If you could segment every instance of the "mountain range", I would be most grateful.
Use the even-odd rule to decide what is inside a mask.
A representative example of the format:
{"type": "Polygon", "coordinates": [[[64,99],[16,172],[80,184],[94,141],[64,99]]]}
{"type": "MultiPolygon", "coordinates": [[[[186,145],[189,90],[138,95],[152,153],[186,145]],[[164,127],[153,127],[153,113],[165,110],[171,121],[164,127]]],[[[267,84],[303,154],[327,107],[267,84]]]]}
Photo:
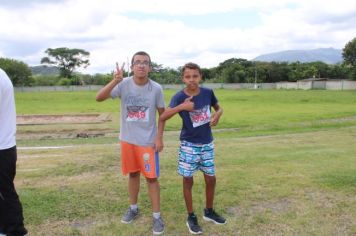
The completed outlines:
{"type": "Polygon", "coordinates": [[[40,65],[36,66],[30,66],[30,68],[32,72],[33,75],[59,75],[59,71],[58,67],[54,66],[40,65]]]}
{"type": "Polygon", "coordinates": [[[335,64],[343,61],[342,54],[342,49],[326,48],[317,48],[319,49],[305,50],[289,50],[272,53],[266,54],[261,55],[253,59],[253,61],[261,61],[270,62],[274,61],[277,62],[294,62],[298,61],[303,63],[308,62],[321,61],[328,64],[335,64]]]}

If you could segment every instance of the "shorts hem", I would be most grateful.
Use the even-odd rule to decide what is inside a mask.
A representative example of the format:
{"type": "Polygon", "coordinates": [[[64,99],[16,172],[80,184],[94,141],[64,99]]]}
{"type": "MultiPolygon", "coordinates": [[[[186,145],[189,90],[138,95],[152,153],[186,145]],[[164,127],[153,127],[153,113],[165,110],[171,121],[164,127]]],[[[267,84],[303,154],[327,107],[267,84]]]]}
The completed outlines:
{"type": "Polygon", "coordinates": [[[141,170],[139,169],[135,171],[131,171],[123,172],[122,170],[122,174],[126,176],[127,175],[131,173],[141,172],[141,170]]]}

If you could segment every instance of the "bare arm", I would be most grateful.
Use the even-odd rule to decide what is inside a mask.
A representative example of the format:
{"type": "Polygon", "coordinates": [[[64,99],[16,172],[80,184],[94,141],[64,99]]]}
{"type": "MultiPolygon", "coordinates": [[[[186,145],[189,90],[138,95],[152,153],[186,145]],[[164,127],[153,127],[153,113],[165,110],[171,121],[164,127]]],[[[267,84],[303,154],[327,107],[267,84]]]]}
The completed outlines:
{"type": "Polygon", "coordinates": [[[120,83],[123,79],[123,72],[124,62],[120,70],[118,63],[116,66],[116,71],[113,76],[113,79],[106,85],[101,89],[99,91],[96,96],[96,101],[100,102],[105,100],[110,97],[111,92],[116,85],[120,83]]]}
{"type": "Polygon", "coordinates": [[[223,112],[222,108],[217,104],[216,103],[213,107],[215,111],[215,112],[212,116],[210,123],[210,126],[216,126],[218,123],[221,116],[223,112]]]}
{"type": "Polygon", "coordinates": [[[184,110],[189,111],[195,110],[194,109],[194,103],[191,101],[192,97],[188,97],[190,98],[185,99],[185,101],[177,106],[173,108],[168,107],[165,111],[160,117],[160,120],[165,121],[169,119],[179,112],[184,110]]]}
{"type": "Polygon", "coordinates": [[[165,121],[160,119],[161,115],[164,113],[165,109],[166,108],[157,108],[158,114],[159,112],[158,127],[157,134],[155,140],[155,151],[159,152],[162,151],[164,146],[163,141],[163,133],[165,125],[165,121]]]}

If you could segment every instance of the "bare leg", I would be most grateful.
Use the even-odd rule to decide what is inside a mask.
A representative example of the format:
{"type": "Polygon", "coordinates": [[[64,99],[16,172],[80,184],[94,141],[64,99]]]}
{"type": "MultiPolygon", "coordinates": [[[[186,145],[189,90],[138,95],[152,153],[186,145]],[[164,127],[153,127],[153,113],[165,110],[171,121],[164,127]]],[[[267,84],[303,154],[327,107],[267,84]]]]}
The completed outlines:
{"type": "Polygon", "coordinates": [[[137,204],[138,200],[138,196],[140,184],[140,172],[137,172],[133,173],[129,173],[128,189],[129,193],[130,204],[133,205],[133,204],[137,204]]]}
{"type": "Polygon", "coordinates": [[[147,183],[148,187],[148,193],[151,201],[152,207],[152,211],[155,212],[160,212],[160,186],[158,181],[157,178],[146,178],[147,183]]]}
{"type": "Polygon", "coordinates": [[[194,183],[193,178],[194,177],[183,177],[183,193],[186,205],[187,211],[189,214],[193,212],[192,194],[192,188],[194,183]]]}
{"type": "Polygon", "coordinates": [[[211,176],[204,174],[204,176],[206,187],[206,208],[213,208],[214,197],[216,181],[216,177],[215,176],[211,176]]]}

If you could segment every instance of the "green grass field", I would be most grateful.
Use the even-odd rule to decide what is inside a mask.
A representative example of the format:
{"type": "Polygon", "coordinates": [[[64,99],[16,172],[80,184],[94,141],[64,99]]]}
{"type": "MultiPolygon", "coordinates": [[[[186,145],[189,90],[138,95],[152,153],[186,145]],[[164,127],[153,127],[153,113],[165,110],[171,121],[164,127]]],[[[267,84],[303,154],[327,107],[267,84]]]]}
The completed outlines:
{"type": "MultiPolygon", "coordinates": [[[[205,235],[356,235],[356,229],[356,132],[356,91],[318,91],[281,90],[275,91],[217,90],[216,94],[225,112],[219,124],[214,130],[216,153],[217,185],[215,203],[216,209],[228,219],[228,225],[218,226],[204,222],[202,216],[205,200],[202,174],[197,172],[193,190],[194,206],[205,235]]],[[[128,205],[127,180],[120,172],[119,146],[114,136],[83,139],[58,138],[46,138],[47,134],[58,132],[81,132],[87,130],[98,132],[118,132],[118,101],[95,102],[95,92],[52,92],[48,93],[16,93],[17,114],[61,114],[84,113],[112,113],[113,121],[100,124],[18,126],[18,167],[16,181],[17,189],[23,204],[26,224],[31,235],[151,235],[151,212],[145,183],[142,178],[139,202],[141,217],[132,225],[121,224],[120,219],[128,205]],[[64,146],[63,148],[43,149],[37,146],[64,146]],[[25,138],[34,134],[46,134],[38,138],[25,138]]],[[[168,121],[165,136],[165,148],[161,155],[161,206],[166,225],[165,235],[190,235],[185,225],[186,213],[182,193],[181,178],[176,174],[178,141],[180,120],[176,117],[168,121]]],[[[174,91],[165,91],[167,105],[174,91]]]]}

